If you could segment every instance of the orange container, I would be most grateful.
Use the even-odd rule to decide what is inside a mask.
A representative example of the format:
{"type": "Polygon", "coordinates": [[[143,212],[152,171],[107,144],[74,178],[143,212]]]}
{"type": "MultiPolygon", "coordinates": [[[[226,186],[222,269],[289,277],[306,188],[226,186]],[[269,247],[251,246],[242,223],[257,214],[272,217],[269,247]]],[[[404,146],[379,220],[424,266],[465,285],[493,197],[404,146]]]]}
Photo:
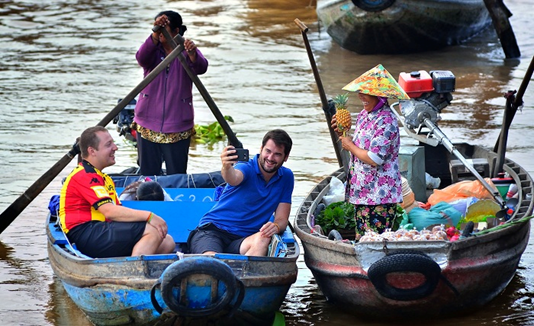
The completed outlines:
{"type": "Polygon", "coordinates": [[[401,72],[399,78],[399,84],[411,98],[417,98],[421,96],[424,92],[430,92],[434,90],[433,84],[433,80],[429,73],[423,70],[418,71],[414,71],[409,73],[401,72]]]}

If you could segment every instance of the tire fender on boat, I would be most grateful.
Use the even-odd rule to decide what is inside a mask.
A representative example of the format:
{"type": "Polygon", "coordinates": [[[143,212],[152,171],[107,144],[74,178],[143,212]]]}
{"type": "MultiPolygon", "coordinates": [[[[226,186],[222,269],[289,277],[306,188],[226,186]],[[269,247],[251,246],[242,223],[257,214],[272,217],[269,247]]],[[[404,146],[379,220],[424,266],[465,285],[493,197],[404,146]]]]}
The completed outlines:
{"type": "Polygon", "coordinates": [[[333,229],[329,232],[328,237],[328,239],[331,240],[339,240],[339,241],[343,240],[343,238],[339,231],[333,229]]]}
{"type": "MultiPolygon", "coordinates": [[[[238,288],[238,282],[231,268],[225,263],[217,259],[209,257],[190,257],[173,263],[165,269],[155,287],[160,283],[161,293],[163,300],[169,309],[181,316],[188,317],[202,317],[211,316],[216,314],[227,307],[235,296],[238,288]],[[181,298],[182,293],[187,291],[180,291],[182,286],[182,281],[188,277],[189,276],[199,274],[207,275],[224,284],[226,288],[225,292],[220,296],[218,300],[203,308],[195,308],[189,307],[183,303],[189,301],[185,298],[181,298]],[[181,288],[175,292],[174,288],[181,288]],[[178,293],[178,298],[175,294],[178,293]]],[[[237,300],[234,305],[240,305],[241,301],[237,300]]],[[[232,310],[238,309],[233,307],[232,310]]],[[[155,300],[152,300],[153,304],[155,300]]],[[[154,307],[158,310],[158,307],[154,307]]]]}
{"type": "Polygon", "coordinates": [[[420,299],[429,295],[433,292],[437,285],[441,276],[441,268],[434,260],[422,252],[414,251],[403,251],[392,253],[382,258],[371,265],[368,271],[368,276],[377,291],[383,296],[390,299],[402,301],[407,301],[420,299]],[[417,287],[407,289],[401,288],[397,288],[388,283],[387,278],[387,274],[396,272],[409,272],[422,274],[425,278],[425,282],[417,287]]]}
{"type": "Polygon", "coordinates": [[[352,0],[352,3],[359,8],[366,11],[373,12],[378,12],[383,10],[391,6],[396,1],[394,0],[352,0]]]}

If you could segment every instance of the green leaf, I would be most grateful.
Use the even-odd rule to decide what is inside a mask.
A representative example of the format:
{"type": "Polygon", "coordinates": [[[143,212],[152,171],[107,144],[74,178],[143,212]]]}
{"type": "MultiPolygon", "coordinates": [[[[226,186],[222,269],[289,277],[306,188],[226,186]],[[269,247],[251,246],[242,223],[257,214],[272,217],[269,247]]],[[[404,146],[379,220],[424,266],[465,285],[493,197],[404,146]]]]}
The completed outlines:
{"type": "MultiPolygon", "coordinates": [[[[196,132],[195,139],[196,143],[207,144],[210,146],[220,141],[223,141],[227,138],[222,127],[217,120],[214,122],[207,125],[201,125],[195,124],[194,128],[196,132]]],[[[224,116],[225,120],[232,122],[235,122],[231,116],[224,116]]]]}
{"type": "Polygon", "coordinates": [[[340,202],[333,203],[326,207],[316,218],[315,223],[321,226],[321,227],[327,235],[332,229],[341,230],[353,230],[357,227],[354,218],[354,208],[353,204],[346,202],[342,201],[340,202]]]}

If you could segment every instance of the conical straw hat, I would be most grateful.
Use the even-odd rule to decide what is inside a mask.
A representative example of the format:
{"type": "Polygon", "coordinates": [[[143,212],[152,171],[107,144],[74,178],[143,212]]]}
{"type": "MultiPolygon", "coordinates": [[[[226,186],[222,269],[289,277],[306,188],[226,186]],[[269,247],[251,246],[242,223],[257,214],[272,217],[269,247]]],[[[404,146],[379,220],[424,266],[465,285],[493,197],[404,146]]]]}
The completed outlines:
{"type": "Polygon", "coordinates": [[[353,92],[357,92],[374,96],[393,98],[401,100],[405,100],[410,99],[406,92],[405,92],[391,75],[380,63],[377,66],[369,70],[342,88],[344,90],[353,92]]]}

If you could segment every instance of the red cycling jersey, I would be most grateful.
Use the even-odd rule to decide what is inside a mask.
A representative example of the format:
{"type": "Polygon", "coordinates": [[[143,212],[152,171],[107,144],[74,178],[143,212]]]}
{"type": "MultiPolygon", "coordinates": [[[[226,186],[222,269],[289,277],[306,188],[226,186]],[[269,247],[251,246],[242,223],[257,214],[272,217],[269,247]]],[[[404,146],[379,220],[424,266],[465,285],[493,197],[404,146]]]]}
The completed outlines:
{"type": "Polygon", "coordinates": [[[105,216],[97,209],[105,203],[111,203],[120,205],[120,201],[116,193],[114,182],[109,176],[97,169],[88,162],[84,160],[76,167],[66,179],[62,187],[60,198],[60,206],[59,213],[61,225],[64,232],[67,233],[76,226],[93,220],[106,221],[105,216]]]}

